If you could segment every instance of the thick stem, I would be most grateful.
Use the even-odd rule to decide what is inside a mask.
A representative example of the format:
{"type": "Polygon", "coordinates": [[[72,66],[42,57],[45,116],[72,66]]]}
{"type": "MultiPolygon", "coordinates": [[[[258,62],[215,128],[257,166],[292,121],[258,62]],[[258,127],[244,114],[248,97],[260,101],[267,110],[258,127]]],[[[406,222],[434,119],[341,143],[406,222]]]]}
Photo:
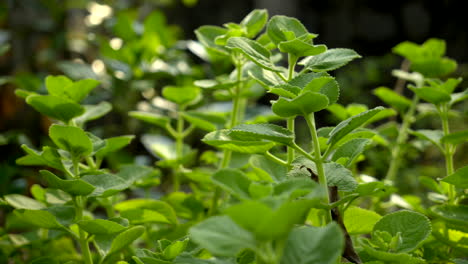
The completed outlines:
{"type": "MultiPolygon", "coordinates": [[[[315,159],[315,164],[316,164],[319,183],[322,187],[324,194],[324,202],[329,205],[329,199],[328,186],[326,177],[323,165],[323,161],[321,153],[319,140],[316,127],[314,113],[312,113],[305,117],[307,124],[310,130],[311,137],[312,137],[315,159]]],[[[324,218],[324,223],[325,225],[331,222],[332,220],[331,214],[330,210],[326,210],[324,218]]]]}
{"type": "MultiPolygon", "coordinates": [[[[444,143],[444,149],[443,153],[445,158],[447,176],[453,174],[454,172],[454,166],[453,159],[454,151],[453,147],[451,143],[444,143]]],[[[442,122],[443,132],[444,136],[446,136],[450,133],[449,126],[448,111],[448,107],[445,103],[445,105],[443,105],[439,114],[442,122]]],[[[455,186],[451,184],[448,184],[444,183],[445,187],[448,191],[449,203],[452,204],[455,202],[455,186]]]]}
{"type": "Polygon", "coordinates": [[[386,175],[385,179],[393,182],[396,180],[398,171],[400,166],[402,153],[402,146],[406,143],[408,136],[408,131],[410,126],[414,120],[414,115],[416,107],[419,101],[418,95],[414,95],[413,98],[412,103],[409,109],[403,118],[403,122],[399,130],[399,131],[395,147],[392,149],[391,156],[391,160],[389,168],[386,175]]]}

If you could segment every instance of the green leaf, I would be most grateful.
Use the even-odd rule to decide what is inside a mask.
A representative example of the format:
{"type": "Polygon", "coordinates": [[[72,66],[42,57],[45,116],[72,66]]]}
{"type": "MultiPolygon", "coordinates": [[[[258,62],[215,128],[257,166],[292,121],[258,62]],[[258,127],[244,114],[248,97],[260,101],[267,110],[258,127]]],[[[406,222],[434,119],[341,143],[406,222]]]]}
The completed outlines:
{"type": "Polygon", "coordinates": [[[16,160],[17,165],[32,166],[48,166],[60,170],[64,170],[61,160],[61,158],[56,149],[51,147],[45,146],[41,152],[36,151],[23,144],[21,148],[28,154],[16,160]]]}
{"type": "Polygon", "coordinates": [[[371,118],[384,109],[383,107],[377,107],[351,117],[341,122],[330,132],[330,136],[327,142],[331,146],[335,145],[338,141],[360,126],[365,124],[371,118]]]}
{"type": "Polygon", "coordinates": [[[136,136],[130,135],[126,135],[128,136],[121,136],[109,138],[104,140],[106,143],[104,147],[100,149],[95,153],[96,157],[101,158],[101,159],[108,155],[108,154],[119,150],[130,144],[130,143],[133,139],[136,136]]]}
{"type": "Polygon", "coordinates": [[[11,206],[15,208],[16,209],[22,209],[39,210],[45,208],[45,205],[29,197],[23,195],[17,194],[9,194],[4,196],[5,201],[11,206]]]}
{"type": "Polygon", "coordinates": [[[421,87],[419,88],[411,85],[409,86],[408,86],[417,96],[430,103],[437,105],[445,102],[449,102],[451,99],[450,94],[443,90],[433,87],[421,87]]]}
{"type": "Polygon", "coordinates": [[[342,232],[339,226],[333,222],[324,227],[314,227],[310,226],[296,227],[289,235],[283,255],[281,260],[281,264],[330,264],[335,263],[340,258],[344,245],[344,240],[342,232]]]}
{"type": "Polygon", "coordinates": [[[171,119],[167,116],[165,116],[155,113],[139,111],[130,111],[128,115],[132,117],[148,123],[156,125],[165,129],[167,124],[169,124],[171,119]]]}
{"type": "Polygon", "coordinates": [[[361,56],[353,50],[349,49],[344,49],[338,48],[336,49],[330,49],[320,54],[303,59],[299,64],[312,71],[317,72],[324,72],[334,70],[343,66],[347,64],[354,59],[361,58],[361,56]]]}
{"type": "Polygon", "coordinates": [[[207,249],[212,254],[220,256],[234,256],[242,250],[248,248],[252,250],[256,248],[256,242],[252,234],[239,226],[227,216],[214,216],[216,217],[211,217],[195,225],[189,230],[189,234],[193,241],[200,245],[202,247],[207,249]]]}
{"type": "Polygon", "coordinates": [[[455,171],[456,172],[443,178],[441,181],[449,183],[456,186],[458,188],[467,189],[468,187],[468,165],[464,167],[459,169],[455,171]]]}
{"type": "Polygon", "coordinates": [[[15,213],[21,219],[36,227],[50,229],[60,229],[64,227],[57,221],[57,219],[51,212],[43,210],[31,210],[25,209],[27,210],[16,210],[15,213]]]}
{"type": "Polygon", "coordinates": [[[289,130],[277,125],[269,124],[266,123],[262,124],[244,124],[238,125],[233,128],[229,130],[231,134],[241,137],[262,139],[271,141],[276,142],[282,144],[289,145],[293,143],[294,139],[294,134],[289,130]]]}
{"type": "Polygon", "coordinates": [[[225,28],[214,26],[203,26],[195,30],[195,34],[202,45],[203,45],[210,51],[216,54],[217,55],[221,55],[226,56],[229,54],[227,50],[223,47],[219,46],[215,44],[215,39],[218,37],[223,35],[227,33],[227,31],[225,28]]]}
{"type": "Polygon", "coordinates": [[[96,219],[94,220],[82,220],[77,222],[78,226],[82,229],[91,234],[109,235],[112,234],[119,233],[126,229],[127,228],[113,221],[106,220],[102,219],[96,219]]]}
{"type": "Polygon", "coordinates": [[[212,175],[212,181],[216,184],[230,193],[239,199],[250,199],[249,187],[252,181],[241,171],[236,169],[221,169],[212,175]]]}
{"type": "Polygon", "coordinates": [[[389,214],[388,214],[381,218],[375,225],[373,231],[386,231],[392,236],[398,235],[396,233],[401,233],[401,241],[394,251],[398,253],[409,252],[419,247],[424,240],[431,234],[431,225],[429,219],[420,213],[404,210],[389,214]]]}
{"type": "Polygon", "coordinates": [[[329,101],[329,104],[333,104],[337,102],[340,93],[339,89],[339,85],[333,77],[323,76],[325,77],[318,77],[313,79],[306,85],[302,91],[303,92],[309,91],[316,92],[320,93],[327,96],[329,101]]]}
{"type": "Polygon", "coordinates": [[[386,87],[379,87],[375,89],[374,89],[373,93],[381,100],[390,106],[394,108],[400,112],[404,112],[405,110],[411,106],[412,102],[407,98],[386,87]]]}
{"type": "Polygon", "coordinates": [[[115,209],[121,212],[122,217],[129,219],[132,223],[136,224],[150,222],[155,222],[173,224],[178,224],[177,217],[174,210],[168,203],[161,201],[157,200],[145,199],[131,199],[119,203],[114,206],[115,209]]]}
{"type": "Polygon", "coordinates": [[[284,97],[292,99],[298,96],[301,91],[301,88],[287,84],[281,84],[270,88],[269,86],[268,88],[268,92],[284,97]]]}
{"type": "Polygon", "coordinates": [[[67,123],[73,118],[79,116],[84,113],[84,108],[79,104],[65,98],[61,98],[56,96],[48,95],[31,95],[26,98],[26,102],[30,105],[37,111],[45,115],[50,117],[67,123]]]}
{"type": "Polygon", "coordinates": [[[112,106],[110,103],[106,102],[102,102],[96,105],[84,105],[85,112],[81,115],[75,118],[74,121],[75,121],[77,125],[82,125],[87,122],[93,120],[97,119],[103,116],[108,113],[112,110],[112,106]]]}
{"type": "Polygon", "coordinates": [[[287,168],[269,159],[264,156],[258,155],[254,155],[250,157],[249,161],[251,165],[254,169],[257,174],[261,174],[262,173],[267,174],[265,178],[269,178],[273,181],[278,182],[285,179],[287,174],[287,168]]]}
{"type": "Polygon", "coordinates": [[[271,60],[271,53],[265,48],[257,42],[243,37],[233,37],[228,39],[226,48],[227,47],[235,51],[241,52],[243,54],[258,66],[268,70],[276,72],[282,71],[276,67],[271,60]]]}
{"type": "Polygon", "coordinates": [[[115,253],[125,248],[131,244],[132,242],[138,238],[144,233],[145,229],[143,226],[134,226],[136,227],[132,227],[125,231],[117,235],[113,240],[108,255],[115,253]]]}
{"type": "Polygon", "coordinates": [[[292,100],[280,97],[277,101],[272,101],[272,111],[277,115],[283,117],[293,117],[299,115],[305,116],[311,113],[319,111],[324,109],[328,106],[329,102],[328,97],[320,93],[312,92],[307,91],[301,94],[292,100]]]}
{"type": "Polygon", "coordinates": [[[264,69],[260,67],[252,67],[252,68],[248,70],[248,72],[249,76],[256,80],[258,83],[267,89],[270,89],[270,87],[276,86],[282,83],[283,81],[274,73],[268,70],[264,69]]]}
{"type": "Polygon", "coordinates": [[[355,206],[350,206],[344,213],[344,222],[346,229],[350,235],[354,235],[367,234],[371,233],[375,224],[383,217],[373,211],[365,209],[355,206]]]}
{"type": "Polygon", "coordinates": [[[74,157],[86,156],[90,154],[93,150],[93,146],[91,141],[84,131],[80,128],[71,126],[67,126],[54,124],[49,129],[49,135],[53,142],[60,148],[69,152],[74,157]]]}
{"type": "MultiPolygon", "coordinates": [[[[388,252],[377,250],[367,245],[362,243],[362,246],[367,254],[379,260],[385,261],[385,263],[395,263],[416,264],[423,264],[427,263],[424,259],[411,256],[410,254],[404,253],[396,253],[388,252]]],[[[382,262],[378,262],[379,264],[382,262]]]]}
{"type": "Polygon", "coordinates": [[[172,260],[174,259],[184,251],[187,246],[189,242],[189,239],[187,238],[181,241],[176,241],[172,243],[164,249],[162,253],[164,258],[168,260],[172,260]]]}
{"type": "Polygon", "coordinates": [[[46,79],[46,86],[48,91],[50,95],[56,96],[62,98],[71,100],[77,103],[81,102],[94,88],[98,86],[100,82],[96,80],[92,79],[86,79],[75,82],[74,83],[65,76],[48,76],[46,79]]]}
{"type": "Polygon", "coordinates": [[[296,57],[312,56],[323,53],[328,49],[325,45],[313,45],[299,38],[295,38],[295,39],[279,43],[278,47],[281,52],[288,53],[296,57]]]}
{"type": "Polygon", "coordinates": [[[341,158],[346,158],[346,160],[344,164],[342,164],[346,167],[349,167],[358,156],[363,152],[365,148],[371,141],[370,139],[362,138],[357,138],[350,140],[345,143],[339,147],[337,149],[335,152],[332,157],[332,161],[337,161],[341,158]]]}
{"type": "Polygon", "coordinates": [[[277,184],[274,188],[274,196],[286,196],[292,199],[305,195],[309,194],[317,189],[318,185],[315,181],[310,180],[310,177],[306,177],[302,178],[303,177],[295,178],[289,177],[288,179],[277,184]]]}
{"type": "Polygon", "coordinates": [[[276,145],[274,142],[264,141],[253,138],[242,138],[235,134],[232,134],[230,130],[225,129],[211,132],[205,135],[202,141],[207,144],[221,149],[229,150],[242,153],[251,153],[249,154],[257,153],[261,154],[264,153],[276,145]]]}
{"type": "Polygon", "coordinates": [[[466,224],[468,220],[468,206],[466,205],[438,205],[440,206],[435,206],[430,209],[432,213],[448,222],[455,224],[461,225],[462,227],[466,228],[466,224]]]}
{"type": "Polygon", "coordinates": [[[340,164],[333,162],[329,163],[325,163],[324,166],[325,175],[327,178],[327,182],[328,186],[334,186],[338,187],[338,190],[348,192],[355,190],[357,187],[357,181],[355,180],[351,171],[340,164]]]}
{"type": "Polygon", "coordinates": [[[195,86],[185,86],[181,87],[171,86],[165,86],[162,91],[162,95],[167,99],[179,105],[183,105],[183,106],[197,103],[201,98],[201,89],[195,86]]]}
{"type": "Polygon", "coordinates": [[[306,36],[305,37],[310,40],[318,35],[310,34],[304,26],[298,19],[286,16],[276,15],[270,19],[267,25],[267,33],[269,38],[277,45],[284,41],[288,41],[297,38],[306,36]]]}
{"type": "MultiPolygon", "coordinates": [[[[146,134],[142,136],[141,140],[143,144],[150,153],[154,155],[159,159],[173,161],[177,159],[175,148],[175,144],[174,140],[166,136],[149,134],[146,134]]],[[[184,154],[187,154],[189,151],[188,146],[184,145],[184,154]]]]}
{"type": "Polygon", "coordinates": [[[443,136],[443,132],[439,130],[418,130],[416,131],[410,131],[411,134],[416,136],[421,139],[426,140],[430,142],[436,146],[440,149],[442,149],[441,140],[441,139],[443,136]]]}
{"type": "Polygon", "coordinates": [[[80,179],[90,184],[95,187],[94,191],[88,196],[92,197],[107,197],[117,193],[128,188],[132,183],[125,180],[115,175],[109,174],[102,174],[98,175],[85,175],[80,179]]]}
{"type": "Polygon", "coordinates": [[[320,72],[322,73],[307,73],[299,75],[294,78],[288,82],[289,85],[294,86],[301,87],[299,88],[303,89],[316,78],[327,77],[331,77],[328,73],[324,72],[320,72]]]}
{"type": "Polygon", "coordinates": [[[468,141],[468,130],[464,130],[466,131],[460,131],[454,132],[442,137],[441,140],[442,143],[447,143],[457,145],[468,141]]]}
{"type": "Polygon", "coordinates": [[[263,28],[267,22],[268,18],[268,11],[265,9],[256,9],[249,13],[240,23],[241,26],[245,27],[246,31],[246,34],[248,38],[252,38],[256,36],[263,28]]]}
{"type": "Polygon", "coordinates": [[[45,170],[40,171],[41,174],[47,182],[50,188],[60,189],[68,193],[73,196],[85,196],[93,192],[95,188],[94,186],[80,179],[66,180],[61,179],[57,176],[49,171],[45,170]]]}
{"type": "Polygon", "coordinates": [[[185,119],[191,124],[199,128],[210,132],[219,129],[223,128],[225,126],[226,120],[222,115],[214,113],[209,113],[198,111],[186,111],[188,112],[183,112],[181,113],[184,118],[185,119]]]}

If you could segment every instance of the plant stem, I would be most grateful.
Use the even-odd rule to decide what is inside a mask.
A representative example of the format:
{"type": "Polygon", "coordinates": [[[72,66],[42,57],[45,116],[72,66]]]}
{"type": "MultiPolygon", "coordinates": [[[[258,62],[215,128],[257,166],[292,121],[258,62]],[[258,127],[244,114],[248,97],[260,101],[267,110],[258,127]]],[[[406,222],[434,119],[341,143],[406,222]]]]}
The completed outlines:
{"type": "Polygon", "coordinates": [[[401,161],[402,151],[403,144],[405,144],[407,140],[408,136],[408,130],[410,126],[414,120],[414,113],[417,105],[419,101],[419,97],[414,94],[412,102],[409,109],[403,117],[403,121],[399,131],[395,146],[391,152],[391,160],[389,168],[385,177],[385,179],[394,182],[396,178],[400,165],[401,161]]]}
{"type": "MultiPolygon", "coordinates": [[[[328,186],[326,177],[323,165],[323,161],[321,153],[319,140],[316,127],[314,113],[312,113],[305,117],[307,124],[310,130],[310,133],[312,137],[315,159],[315,164],[316,164],[319,183],[322,187],[323,191],[325,195],[324,198],[324,202],[328,205],[330,201],[329,199],[328,186]]],[[[325,225],[332,221],[331,214],[330,210],[326,210],[325,215],[323,220],[325,225]]]]}
{"type": "MultiPolygon", "coordinates": [[[[298,59],[297,57],[290,54],[288,54],[288,81],[290,81],[294,76],[294,70],[298,59]]],[[[294,149],[288,146],[287,149],[287,162],[289,168],[294,159],[294,149]]],[[[287,119],[287,129],[293,133],[294,133],[295,125],[295,117],[291,117],[287,119]]]]}
{"type": "MultiPolygon", "coordinates": [[[[86,236],[85,231],[79,227],[79,242],[83,258],[85,264],[92,264],[93,262],[88,242],[86,236]]],[[[77,196],[75,199],[75,209],[76,219],[79,220],[83,220],[83,212],[86,202],[85,198],[81,196],[77,196]]]]}
{"type": "MultiPolygon", "coordinates": [[[[444,149],[443,153],[445,158],[446,170],[446,172],[447,176],[453,174],[454,172],[454,168],[453,157],[454,153],[453,148],[451,143],[444,143],[444,149]]],[[[448,111],[448,105],[444,104],[441,109],[440,113],[439,114],[442,122],[443,132],[444,136],[446,136],[451,133],[450,132],[449,128],[448,111]]],[[[455,199],[455,186],[451,184],[446,184],[445,182],[446,187],[448,190],[449,203],[454,205],[455,199]]]]}
{"type": "Polygon", "coordinates": [[[285,161],[277,157],[268,151],[265,154],[266,157],[275,162],[279,164],[284,166],[288,166],[288,163],[285,161]]]}
{"type": "MultiPolygon", "coordinates": [[[[237,84],[234,88],[233,95],[234,95],[233,102],[233,107],[231,113],[230,121],[228,125],[228,129],[229,128],[235,127],[239,121],[239,115],[241,114],[240,110],[242,85],[242,74],[243,62],[234,60],[236,66],[237,76],[237,84]]],[[[213,197],[211,201],[211,205],[209,210],[208,215],[214,215],[217,210],[219,197],[221,196],[221,191],[220,187],[215,187],[214,193],[213,197]]],[[[223,150],[223,158],[219,167],[220,169],[228,167],[231,159],[232,153],[230,150],[223,150]]]]}
{"type": "MultiPolygon", "coordinates": [[[[184,120],[181,113],[185,110],[182,106],[178,113],[177,120],[177,124],[175,136],[176,142],[176,158],[178,162],[178,163],[182,163],[183,153],[184,131],[184,120]]],[[[173,185],[173,190],[174,192],[178,192],[180,188],[180,168],[181,164],[179,164],[178,167],[174,170],[173,185]]]]}

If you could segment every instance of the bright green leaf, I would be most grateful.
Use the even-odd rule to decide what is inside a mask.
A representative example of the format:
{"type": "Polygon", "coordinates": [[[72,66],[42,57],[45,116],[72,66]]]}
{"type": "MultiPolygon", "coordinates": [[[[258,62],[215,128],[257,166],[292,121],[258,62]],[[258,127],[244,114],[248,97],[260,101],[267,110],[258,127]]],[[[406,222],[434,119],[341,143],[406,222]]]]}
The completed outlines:
{"type": "Polygon", "coordinates": [[[82,125],[87,122],[93,120],[97,119],[103,116],[108,113],[112,110],[112,106],[110,103],[106,102],[102,102],[96,105],[84,105],[85,110],[83,114],[75,118],[74,120],[78,125],[82,125]]]}
{"type": "Polygon", "coordinates": [[[308,39],[312,39],[318,35],[310,34],[304,26],[298,19],[286,16],[276,15],[270,19],[267,25],[267,33],[270,39],[277,45],[281,42],[286,41],[305,36],[308,39]]]}
{"type": "Polygon", "coordinates": [[[41,174],[47,182],[50,188],[60,189],[74,196],[84,196],[92,193],[95,188],[94,186],[80,179],[65,180],[61,179],[57,176],[49,171],[45,170],[40,171],[41,174]]]}
{"type": "Polygon", "coordinates": [[[157,200],[145,199],[131,199],[119,203],[114,206],[116,210],[120,211],[123,217],[127,218],[134,223],[155,222],[177,224],[178,222],[174,209],[170,205],[165,202],[157,200]]]}
{"type": "Polygon", "coordinates": [[[468,130],[464,130],[466,131],[461,131],[453,132],[447,135],[442,137],[441,140],[442,143],[447,143],[457,145],[468,141],[468,130]]]}
{"type": "Polygon", "coordinates": [[[102,234],[107,235],[121,232],[126,229],[125,227],[115,222],[107,220],[101,219],[97,219],[93,220],[82,220],[77,222],[78,226],[82,229],[91,234],[102,234]]]}
{"type": "Polygon", "coordinates": [[[330,49],[323,53],[314,56],[308,57],[301,61],[299,64],[312,71],[317,72],[324,72],[334,70],[343,66],[347,64],[354,59],[361,58],[361,56],[353,50],[347,49],[335,48],[337,49],[330,49]]]}
{"type": "Polygon", "coordinates": [[[302,91],[304,92],[308,91],[317,92],[327,96],[329,101],[329,104],[333,104],[337,102],[340,93],[339,88],[338,82],[332,77],[325,76],[323,77],[318,77],[313,79],[306,85],[302,91]]]}
{"type": "Polygon", "coordinates": [[[52,140],[58,147],[71,153],[72,157],[76,157],[85,156],[91,154],[93,149],[92,142],[86,134],[82,129],[77,127],[60,125],[54,124],[49,129],[49,135],[52,140]]]}
{"type": "Polygon", "coordinates": [[[320,93],[310,92],[305,92],[291,100],[284,98],[280,98],[276,101],[272,101],[272,111],[277,115],[283,117],[291,117],[299,115],[305,116],[311,113],[320,111],[324,109],[328,106],[329,102],[328,97],[320,93]]]}
{"type": "Polygon", "coordinates": [[[162,95],[168,100],[180,105],[189,105],[193,104],[197,102],[201,99],[201,89],[195,86],[185,86],[181,87],[171,86],[165,86],[162,91],[162,95]]]}
{"type": "Polygon", "coordinates": [[[247,32],[246,33],[248,38],[252,38],[254,37],[262,30],[266,23],[268,19],[268,11],[265,9],[256,9],[251,12],[241,21],[240,25],[245,27],[247,32]]]}
{"type": "Polygon", "coordinates": [[[56,96],[48,95],[31,95],[26,98],[26,102],[30,105],[37,111],[45,115],[50,117],[67,123],[73,118],[79,116],[85,112],[84,108],[79,104],[65,98],[61,98],[56,96]]]}
{"type": "Polygon", "coordinates": [[[276,67],[271,60],[271,53],[265,48],[261,45],[255,41],[242,37],[231,37],[227,42],[227,47],[236,51],[240,52],[246,56],[253,62],[259,66],[263,68],[271,71],[280,72],[281,70],[276,67]]]}
{"type": "Polygon", "coordinates": [[[135,240],[141,236],[144,233],[145,229],[143,226],[134,226],[136,227],[132,227],[125,231],[117,235],[113,240],[110,248],[109,255],[113,253],[115,253],[123,249],[128,246],[135,240]]]}
{"type": "Polygon", "coordinates": [[[224,129],[211,132],[205,135],[202,141],[207,144],[221,149],[229,150],[242,153],[257,153],[261,154],[264,153],[276,145],[274,142],[264,141],[249,137],[248,139],[239,137],[235,134],[230,133],[230,130],[224,129]]]}
{"type": "Polygon", "coordinates": [[[350,235],[368,234],[372,232],[374,225],[383,217],[373,211],[354,206],[351,206],[345,211],[344,216],[344,222],[346,229],[350,235]]]}
{"type": "Polygon", "coordinates": [[[386,87],[379,87],[374,90],[374,94],[381,100],[390,106],[394,108],[400,112],[404,112],[407,108],[409,108],[412,103],[409,99],[405,97],[386,87]]]}

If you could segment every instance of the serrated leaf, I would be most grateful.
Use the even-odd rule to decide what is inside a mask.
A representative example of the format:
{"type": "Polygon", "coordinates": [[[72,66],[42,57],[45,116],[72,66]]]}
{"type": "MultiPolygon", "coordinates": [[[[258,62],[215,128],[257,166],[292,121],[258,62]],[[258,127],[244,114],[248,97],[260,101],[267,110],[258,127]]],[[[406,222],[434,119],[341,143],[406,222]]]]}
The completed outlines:
{"type": "Polygon", "coordinates": [[[337,161],[341,158],[345,158],[347,159],[344,165],[345,167],[349,167],[358,156],[363,152],[365,148],[371,141],[370,139],[361,138],[358,138],[350,140],[339,147],[337,149],[333,155],[332,157],[332,161],[337,161]]]}
{"type": "Polygon", "coordinates": [[[281,84],[270,88],[270,86],[268,92],[276,94],[276,95],[292,99],[298,96],[301,91],[301,88],[287,84],[281,84]]]}
{"type": "Polygon", "coordinates": [[[308,91],[317,92],[327,96],[328,100],[329,100],[329,104],[333,104],[337,102],[340,92],[338,82],[332,77],[325,76],[323,77],[318,77],[313,79],[306,85],[302,91],[304,92],[308,91]]]}
{"type": "Polygon", "coordinates": [[[457,145],[468,141],[468,130],[464,130],[466,131],[460,131],[454,132],[442,137],[441,140],[442,143],[447,143],[457,145]]]}
{"type": "Polygon", "coordinates": [[[214,216],[216,217],[211,217],[195,225],[189,230],[189,234],[193,241],[205,248],[212,254],[220,256],[234,256],[243,249],[247,248],[252,249],[256,249],[256,243],[252,234],[239,226],[227,216],[214,216]]]}
{"type": "Polygon", "coordinates": [[[267,89],[274,86],[281,84],[283,81],[277,75],[270,71],[262,68],[260,67],[252,67],[252,68],[248,70],[248,72],[249,76],[256,80],[258,83],[267,89]]]}
{"type": "Polygon", "coordinates": [[[344,213],[344,222],[346,229],[350,235],[368,234],[372,232],[374,226],[382,217],[377,213],[373,211],[354,206],[350,206],[344,213]]]}
{"type": "Polygon", "coordinates": [[[69,152],[74,157],[86,156],[90,154],[93,150],[93,146],[91,141],[84,131],[80,128],[71,126],[67,126],[54,124],[49,129],[49,135],[53,142],[60,148],[69,152]]]}
{"type": "Polygon", "coordinates": [[[298,264],[329,264],[336,263],[337,259],[341,256],[342,250],[344,246],[344,240],[342,232],[339,226],[335,223],[331,223],[324,227],[314,227],[310,226],[296,227],[289,235],[280,264],[289,264],[293,263],[298,264]]]}
{"type": "Polygon", "coordinates": [[[373,93],[381,100],[390,106],[394,108],[400,112],[404,112],[407,108],[409,108],[412,103],[409,99],[405,97],[386,87],[379,87],[375,89],[374,89],[373,93]]]}
{"type": "Polygon", "coordinates": [[[222,169],[213,174],[211,178],[214,183],[227,191],[239,199],[250,199],[250,195],[249,188],[251,181],[242,171],[235,169],[222,169]]]}
{"type": "Polygon", "coordinates": [[[257,140],[253,138],[246,139],[237,137],[237,136],[230,133],[230,130],[225,129],[211,132],[205,135],[202,141],[207,144],[221,149],[229,150],[242,153],[249,153],[251,154],[256,153],[260,154],[264,153],[276,145],[274,142],[265,141],[257,140]]]}
{"type": "Polygon", "coordinates": [[[401,235],[401,240],[399,244],[395,249],[396,253],[410,252],[420,246],[423,241],[431,234],[431,225],[429,219],[420,213],[404,210],[389,214],[388,214],[381,218],[375,225],[373,231],[374,232],[378,230],[388,232],[392,237],[400,233],[401,235]]]}
{"type": "Polygon", "coordinates": [[[240,23],[241,26],[245,27],[246,31],[246,34],[248,38],[252,38],[256,36],[263,28],[267,22],[268,18],[268,11],[265,9],[256,9],[249,13],[240,23]]]}
{"type": "Polygon", "coordinates": [[[3,197],[6,203],[8,203],[8,204],[16,209],[22,209],[39,210],[45,208],[45,205],[29,197],[23,195],[17,194],[8,194],[3,197]]]}
{"type": "Polygon", "coordinates": [[[310,40],[318,35],[310,34],[304,26],[298,19],[286,16],[276,15],[271,18],[267,25],[267,33],[272,42],[278,45],[280,42],[287,41],[300,37],[306,36],[310,40]]]}
{"type": "Polygon", "coordinates": [[[165,86],[162,91],[162,95],[168,100],[173,102],[179,105],[189,105],[193,104],[197,102],[201,99],[201,89],[195,86],[185,86],[181,87],[171,86],[165,86]]]}
{"type": "Polygon", "coordinates": [[[354,178],[352,172],[344,167],[340,164],[332,162],[333,163],[325,163],[324,166],[325,175],[327,178],[327,182],[328,186],[334,186],[338,187],[338,190],[348,192],[355,190],[358,186],[357,182],[354,178]]]}
{"type": "Polygon", "coordinates": [[[316,73],[312,73],[308,72],[310,73],[301,74],[297,76],[288,82],[289,85],[300,87],[302,89],[303,89],[311,82],[315,79],[317,78],[326,77],[331,77],[328,73],[324,72],[316,73]]]}
{"type": "Polygon", "coordinates": [[[283,117],[291,117],[299,115],[305,116],[311,113],[320,111],[324,109],[328,106],[329,102],[328,97],[320,93],[312,92],[308,91],[301,94],[293,99],[280,98],[276,101],[272,101],[272,111],[277,115],[283,117]]]}
{"type": "Polygon", "coordinates": [[[134,224],[154,222],[163,223],[174,224],[178,224],[177,217],[174,210],[168,203],[161,201],[157,200],[145,199],[131,199],[119,203],[114,206],[115,209],[121,212],[122,217],[129,219],[134,224]]]}
{"type": "Polygon", "coordinates": [[[213,113],[202,112],[198,111],[186,111],[188,112],[183,112],[181,113],[184,118],[185,119],[191,124],[199,128],[210,132],[224,127],[226,122],[226,119],[221,115],[213,113]]]}
{"type": "Polygon", "coordinates": [[[456,186],[458,188],[467,189],[468,187],[468,165],[464,167],[459,169],[454,172],[454,173],[443,178],[441,181],[449,183],[456,186]]]}
{"type": "Polygon", "coordinates": [[[66,180],[61,179],[57,176],[49,171],[45,170],[41,170],[40,172],[48,184],[49,188],[59,189],[73,196],[81,196],[79,195],[85,196],[93,192],[95,188],[94,186],[80,179],[66,180]]]}
{"type": "Polygon", "coordinates": [[[77,222],[78,226],[82,229],[91,234],[106,235],[114,234],[117,233],[121,232],[127,228],[113,221],[106,220],[102,219],[95,219],[93,220],[82,220],[77,222]]]}
{"type": "Polygon", "coordinates": [[[156,113],[147,112],[139,111],[130,111],[128,115],[132,117],[148,123],[156,125],[163,128],[166,128],[166,126],[170,121],[171,120],[168,116],[164,116],[156,113]]]}
{"type": "Polygon", "coordinates": [[[277,125],[264,123],[265,124],[243,124],[236,126],[229,130],[231,135],[236,135],[236,136],[261,139],[275,142],[287,145],[292,144],[294,140],[294,134],[287,129],[277,125]]]}
{"type": "Polygon", "coordinates": [[[31,95],[26,98],[26,102],[30,105],[37,111],[45,115],[50,117],[67,123],[73,118],[79,116],[84,113],[84,108],[79,104],[65,98],[61,98],[56,96],[48,95],[31,95]]]}
{"type": "Polygon", "coordinates": [[[361,58],[361,56],[353,50],[349,49],[344,49],[338,48],[336,49],[330,49],[323,53],[310,57],[308,57],[301,61],[299,64],[312,71],[317,72],[324,72],[334,70],[343,66],[347,64],[354,59],[361,58]]]}
{"type": "Polygon", "coordinates": [[[330,136],[327,142],[331,146],[335,145],[338,141],[357,128],[364,124],[370,119],[385,108],[381,107],[377,107],[351,117],[341,122],[330,132],[330,136]]]}
{"type": "Polygon", "coordinates": [[[261,45],[255,41],[242,37],[233,37],[228,39],[226,48],[227,47],[236,51],[240,52],[250,59],[254,63],[263,68],[271,71],[280,72],[281,70],[276,67],[271,60],[271,53],[265,48],[261,45]]]}

